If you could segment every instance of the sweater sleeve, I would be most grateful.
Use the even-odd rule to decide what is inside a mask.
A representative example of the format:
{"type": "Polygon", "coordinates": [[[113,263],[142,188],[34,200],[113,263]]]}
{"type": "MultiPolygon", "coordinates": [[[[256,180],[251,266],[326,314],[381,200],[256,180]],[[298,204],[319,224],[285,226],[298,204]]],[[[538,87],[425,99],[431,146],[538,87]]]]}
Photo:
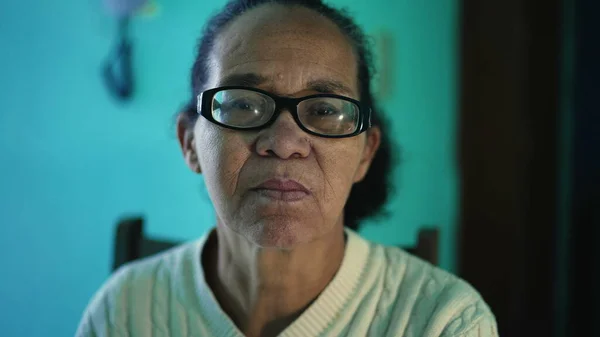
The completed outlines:
{"type": "Polygon", "coordinates": [[[480,295],[471,285],[460,279],[456,279],[451,286],[446,288],[445,300],[443,306],[442,315],[438,316],[443,327],[440,337],[497,337],[499,336],[495,317],[490,308],[480,295]]]}
{"type": "Polygon", "coordinates": [[[489,309],[489,307],[481,299],[479,301],[463,310],[459,315],[446,326],[440,337],[498,337],[497,324],[494,316],[489,309]]]}
{"type": "Polygon", "coordinates": [[[87,306],[83,314],[75,335],[77,337],[100,337],[111,336],[115,333],[124,331],[124,321],[127,319],[125,310],[127,305],[126,301],[122,301],[125,297],[127,286],[127,282],[128,268],[122,267],[111,276],[95,294],[87,306]]]}
{"type": "Polygon", "coordinates": [[[75,335],[77,337],[97,337],[97,335],[93,325],[91,319],[87,313],[88,312],[86,312],[80,322],[75,335]]]}
{"type": "Polygon", "coordinates": [[[486,315],[482,317],[466,330],[460,333],[452,335],[452,337],[498,337],[499,335],[497,329],[496,321],[492,315],[486,315]]]}

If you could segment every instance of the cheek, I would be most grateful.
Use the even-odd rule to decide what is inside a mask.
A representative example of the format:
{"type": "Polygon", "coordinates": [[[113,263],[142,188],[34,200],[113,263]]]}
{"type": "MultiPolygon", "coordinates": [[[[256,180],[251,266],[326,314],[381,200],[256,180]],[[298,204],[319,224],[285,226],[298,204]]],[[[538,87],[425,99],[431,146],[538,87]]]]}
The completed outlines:
{"type": "Polygon", "coordinates": [[[210,194],[218,198],[234,195],[239,173],[250,154],[247,144],[238,134],[200,120],[197,124],[195,130],[195,144],[202,173],[205,177],[206,184],[209,189],[210,194]]]}
{"type": "Polygon", "coordinates": [[[327,150],[321,153],[319,163],[324,174],[324,198],[328,201],[336,201],[345,203],[346,198],[349,193],[354,181],[354,177],[360,162],[362,148],[359,143],[353,140],[345,144],[339,144],[339,146],[331,146],[326,148],[327,150]]]}

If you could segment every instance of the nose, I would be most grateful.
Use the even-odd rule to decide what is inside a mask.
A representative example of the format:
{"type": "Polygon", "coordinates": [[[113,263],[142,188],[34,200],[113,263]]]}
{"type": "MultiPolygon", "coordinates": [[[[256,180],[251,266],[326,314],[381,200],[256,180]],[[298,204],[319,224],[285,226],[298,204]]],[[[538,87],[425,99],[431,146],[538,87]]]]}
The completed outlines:
{"type": "Polygon", "coordinates": [[[282,159],[301,158],[305,158],[310,154],[311,146],[308,134],[301,129],[296,123],[292,115],[284,109],[272,125],[260,131],[256,143],[256,152],[262,156],[275,156],[282,159]]]}

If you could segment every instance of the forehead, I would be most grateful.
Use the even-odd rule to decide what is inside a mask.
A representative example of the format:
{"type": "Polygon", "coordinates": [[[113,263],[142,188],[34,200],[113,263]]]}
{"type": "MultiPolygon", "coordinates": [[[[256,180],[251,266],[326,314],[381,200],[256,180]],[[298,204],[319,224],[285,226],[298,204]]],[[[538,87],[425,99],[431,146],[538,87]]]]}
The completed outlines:
{"type": "Polygon", "coordinates": [[[211,76],[217,83],[219,79],[238,73],[254,73],[269,78],[273,81],[286,84],[290,90],[306,82],[325,79],[341,82],[356,92],[357,88],[357,63],[354,50],[349,40],[333,22],[316,12],[306,8],[277,5],[263,5],[248,12],[233,20],[216,39],[211,58],[211,76]]]}

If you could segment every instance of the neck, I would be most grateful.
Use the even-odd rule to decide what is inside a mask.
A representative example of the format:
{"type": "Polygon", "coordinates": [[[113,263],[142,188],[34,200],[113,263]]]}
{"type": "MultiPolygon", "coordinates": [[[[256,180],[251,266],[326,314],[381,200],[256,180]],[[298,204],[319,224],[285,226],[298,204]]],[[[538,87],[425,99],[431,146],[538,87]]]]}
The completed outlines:
{"type": "Polygon", "coordinates": [[[333,278],[340,266],[344,255],[345,245],[343,227],[341,224],[327,234],[313,241],[297,245],[291,249],[267,248],[261,247],[232,231],[226,225],[218,225],[217,236],[208,244],[205,265],[208,269],[207,280],[222,308],[246,336],[264,336],[277,335],[295,320],[320,294],[333,278]]]}

